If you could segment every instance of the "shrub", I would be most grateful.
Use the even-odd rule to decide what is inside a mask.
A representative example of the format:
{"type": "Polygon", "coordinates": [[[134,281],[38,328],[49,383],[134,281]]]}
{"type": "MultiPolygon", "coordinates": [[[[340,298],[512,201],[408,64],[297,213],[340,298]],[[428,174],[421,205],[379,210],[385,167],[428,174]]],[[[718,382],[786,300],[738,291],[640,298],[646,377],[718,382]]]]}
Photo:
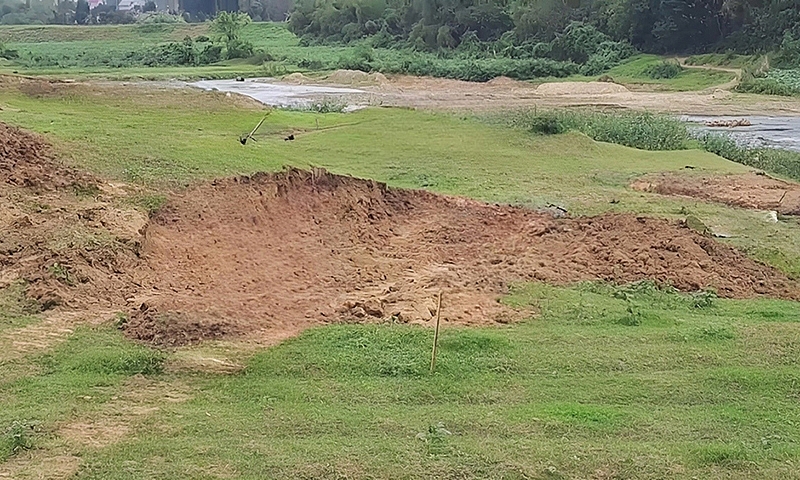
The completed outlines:
{"type": "Polygon", "coordinates": [[[560,116],[552,112],[548,112],[532,117],[527,127],[531,132],[540,134],[549,135],[565,133],[568,129],[566,125],[561,120],[560,116]]]}
{"type": "Polygon", "coordinates": [[[655,80],[662,79],[668,79],[677,77],[683,70],[681,66],[676,62],[664,61],[649,66],[644,70],[644,74],[648,77],[655,80]]]}
{"type": "Polygon", "coordinates": [[[9,49],[0,42],[0,58],[4,58],[9,60],[13,60],[19,58],[19,54],[17,50],[9,49]]]}

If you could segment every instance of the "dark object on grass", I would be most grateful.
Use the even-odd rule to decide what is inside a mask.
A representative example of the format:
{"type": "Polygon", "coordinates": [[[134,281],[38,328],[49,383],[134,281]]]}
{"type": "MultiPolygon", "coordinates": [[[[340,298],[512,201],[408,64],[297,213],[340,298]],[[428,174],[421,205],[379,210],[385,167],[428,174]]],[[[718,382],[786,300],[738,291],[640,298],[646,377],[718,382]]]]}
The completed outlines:
{"type": "Polygon", "coordinates": [[[617,199],[613,199],[609,202],[612,204],[618,204],[619,202],[619,200],[617,199]]]}
{"type": "Polygon", "coordinates": [[[245,81],[244,77],[240,76],[236,77],[235,81],[239,82],[243,82],[245,81]]]}
{"type": "Polygon", "coordinates": [[[246,145],[248,139],[253,139],[255,142],[255,138],[253,136],[260,126],[262,125],[266,118],[271,112],[271,109],[258,123],[250,133],[240,138],[239,140],[242,145],[246,145]]]}
{"type": "Polygon", "coordinates": [[[688,169],[694,169],[697,168],[691,165],[687,165],[683,168],[688,169]]]}
{"type": "Polygon", "coordinates": [[[292,134],[291,134],[283,140],[288,141],[293,141],[295,138],[296,137],[292,134]]]}

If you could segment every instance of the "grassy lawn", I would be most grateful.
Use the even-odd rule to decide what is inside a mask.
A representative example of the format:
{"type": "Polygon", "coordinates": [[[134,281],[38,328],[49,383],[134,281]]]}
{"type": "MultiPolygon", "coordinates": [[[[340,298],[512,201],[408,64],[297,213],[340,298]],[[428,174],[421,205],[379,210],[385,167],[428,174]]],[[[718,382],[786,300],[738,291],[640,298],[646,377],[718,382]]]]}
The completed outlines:
{"type": "MultiPolygon", "coordinates": [[[[639,54],[624,61],[619,65],[615,66],[605,73],[613,79],[615,83],[623,84],[634,90],[640,89],[664,91],[695,91],[723,84],[734,79],[735,75],[731,73],[719,71],[684,68],[676,77],[667,79],[651,79],[646,72],[648,67],[661,63],[665,58],[654,55],[646,54],[639,54]]],[[[545,81],[596,81],[599,76],[582,76],[578,75],[560,79],[555,78],[545,79],[545,81]]]]}
{"type": "MultiPolygon", "coordinates": [[[[794,465],[800,458],[800,423],[798,358],[800,305],[774,300],[725,300],[663,291],[644,283],[622,288],[590,283],[562,289],[539,284],[517,286],[504,301],[539,312],[527,322],[504,327],[472,329],[444,327],[437,373],[427,373],[432,332],[405,325],[339,325],[315,329],[271,349],[242,354],[221,343],[161,352],[125,341],[111,323],[77,329],[54,347],[18,358],[0,354],[0,468],[14,468],[17,478],[39,478],[44,458],[74,458],[76,478],[726,478],[800,478],[794,465]],[[246,366],[236,374],[181,368],[180,358],[207,351],[246,366]]],[[[536,136],[471,118],[378,107],[349,114],[270,113],[256,141],[242,147],[238,141],[266,111],[222,94],[179,89],[131,87],[110,92],[73,86],[47,93],[22,93],[9,87],[0,90],[0,120],[45,133],[65,161],[112,178],[142,185],[147,195],[164,195],[194,181],[289,166],[314,166],[407,187],[537,207],[556,202],[578,215],[620,210],[679,219],[691,212],[716,231],[732,234],[731,242],[791,273],[800,274],[800,226],[792,222],[768,223],[757,213],[689,199],[669,198],[632,191],[627,184],[640,174],[696,167],[695,172],[744,172],[747,168],[701,151],[649,152],[595,142],[579,134],[536,136]],[[298,136],[294,142],[282,141],[288,131],[298,136]]],[[[6,290],[0,298],[0,347],[12,341],[8,334],[43,320],[15,291],[6,290]]]]}
{"type": "Polygon", "coordinates": [[[111,329],[80,330],[53,352],[27,360],[40,370],[20,379],[0,382],[4,404],[2,424],[33,426],[23,439],[39,449],[68,448],[82,459],[77,478],[591,478],[799,478],[792,464],[800,454],[800,416],[797,363],[800,309],[796,303],[776,301],[722,301],[660,291],[647,284],[616,288],[594,283],[562,289],[535,284],[518,287],[507,300],[511,304],[535,306],[541,313],[536,319],[506,328],[465,329],[444,327],[437,372],[428,374],[431,330],[405,326],[334,326],[316,329],[254,356],[240,374],[158,373],[162,354],[124,342],[111,329]],[[160,399],[158,413],[135,420],[135,434],[109,446],[71,445],[58,435],[77,419],[108,423],[125,414],[108,412],[138,373],[137,385],[190,385],[182,402],[160,399]]]}

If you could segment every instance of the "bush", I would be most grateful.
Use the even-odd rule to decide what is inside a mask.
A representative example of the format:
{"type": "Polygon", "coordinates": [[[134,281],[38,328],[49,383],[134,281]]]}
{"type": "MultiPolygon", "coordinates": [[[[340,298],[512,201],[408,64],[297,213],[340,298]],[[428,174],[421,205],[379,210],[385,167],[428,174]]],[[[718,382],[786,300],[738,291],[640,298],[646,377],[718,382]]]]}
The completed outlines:
{"type": "Polygon", "coordinates": [[[230,59],[241,58],[248,58],[254,55],[254,48],[253,44],[247,41],[240,40],[236,39],[238,40],[228,42],[226,46],[227,47],[226,54],[226,58],[230,59]]]}
{"type": "Polygon", "coordinates": [[[664,61],[649,66],[644,70],[644,74],[648,77],[655,80],[664,79],[669,79],[677,77],[682,71],[683,69],[677,62],[664,61]]]}
{"type": "Polygon", "coordinates": [[[526,126],[530,132],[540,134],[549,135],[565,133],[569,128],[562,121],[561,116],[553,112],[546,112],[539,115],[536,115],[531,118],[526,126]]]}
{"type": "Polygon", "coordinates": [[[19,54],[17,50],[9,49],[5,47],[1,42],[0,45],[0,58],[4,58],[8,60],[13,60],[19,58],[19,54]]]}
{"type": "Polygon", "coordinates": [[[33,442],[31,437],[34,432],[34,424],[17,421],[13,421],[10,426],[5,429],[0,437],[0,462],[7,458],[24,450],[30,450],[33,446],[33,442]]]}

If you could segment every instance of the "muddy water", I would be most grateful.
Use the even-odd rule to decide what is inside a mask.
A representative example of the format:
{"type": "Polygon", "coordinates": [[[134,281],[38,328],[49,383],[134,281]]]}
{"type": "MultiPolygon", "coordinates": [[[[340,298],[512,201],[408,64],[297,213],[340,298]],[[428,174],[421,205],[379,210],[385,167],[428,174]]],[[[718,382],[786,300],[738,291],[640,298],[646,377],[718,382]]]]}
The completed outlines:
{"type": "Polygon", "coordinates": [[[729,135],[742,145],[757,147],[766,147],[779,148],[796,151],[800,151],[800,116],[750,116],[746,117],[696,116],[685,116],[682,120],[694,123],[693,127],[702,132],[710,132],[721,133],[729,135]],[[751,126],[730,128],[726,127],[708,127],[704,126],[705,121],[722,119],[727,120],[745,118],[751,122],[751,126]]]}
{"type": "Polygon", "coordinates": [[[310,85],[294,85],[270,83],[270,79],[255,78],[243,81],[229,80],[207,80],[191,83],[192,86],[206,90],[215,90],[241,94],[255,99],[267,105],[286,107],[307,106],[316,102],[325,101],[332,101],[346,104],[352,110],[364,103],[360,97],[367,93],[362,90],[350,88],[310,85]]]}

